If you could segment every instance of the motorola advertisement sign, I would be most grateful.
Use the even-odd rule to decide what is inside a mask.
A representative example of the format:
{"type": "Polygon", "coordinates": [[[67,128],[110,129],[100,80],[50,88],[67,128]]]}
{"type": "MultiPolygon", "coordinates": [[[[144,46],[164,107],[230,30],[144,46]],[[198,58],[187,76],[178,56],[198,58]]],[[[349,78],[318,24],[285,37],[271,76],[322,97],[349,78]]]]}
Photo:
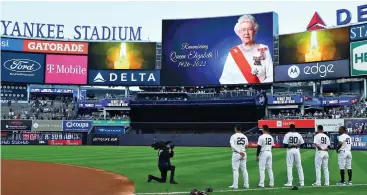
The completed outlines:
{"type": "Polygon", "coordinates": [[[309,63],[300,64],[284,65],[274,66],[275,75],[275,82],[301,81],[316,80],[333,79],[349,77],[349,60],[337,60],[333,61],[325,61],[309,63]]]}

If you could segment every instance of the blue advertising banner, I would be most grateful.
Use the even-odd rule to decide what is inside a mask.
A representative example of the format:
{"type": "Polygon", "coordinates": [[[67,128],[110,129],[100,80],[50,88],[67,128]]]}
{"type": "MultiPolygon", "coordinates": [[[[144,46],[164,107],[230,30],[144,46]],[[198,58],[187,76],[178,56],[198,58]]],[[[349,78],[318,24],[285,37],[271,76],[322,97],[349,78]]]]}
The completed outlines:
{"type": "Polygon", "coordinates": [[[325,106],[338,106],[339,104],[339,98],[337,97],[324,97],[326,98],[322,98],[322,104],[320,105],[325,106]]]}
{"type": "Polygon", "coordinates": [[[350,41],[356,41],[363,40],[367,40],[367,23],[362,24],[348,27],[350,28],[350,41]]]}
{"type": "Polygon", "coordinates": [[[93,108],[97,109],[105,107],[105,106],[99,103],[78,103],[78,108],[84,108],[89,109],[93,108]]]}
{"type": "Polygon", "coordinates": [[[223,17],[173,20],[163,20],[162,29],[162,52],[161,85],[208,85],[231,84],[245,84],[268,83],[273,82],[273,38],[277,33],[278,23],[277,14],[273,12],[266,13],[223,17]]]}
{"type": "Polygon", "coordinates": [[[302,104],[304,100],[303,96],[297,95],[291,95],[287,96],[267,96],[267,104],[270,105],[281,105],[298,104],[302,104]]]}
{"type": "Polygon", "coordinates": [[[125,128],[120,126],[114,126],[110,127],[112,126],[107,127],[101,126],[96,126],[95,129],[95,133],[98,134],[123,134],[125,132],[125,128]]]}
{"type": "Polygon", "coordinates": [[[367,150],[367,135],[350,135],[350,136],[352,139],[352,150],[367,150]]]}
{"type": "Polygon", "coordinates": [[[344,126],[347,128],[348,132],[353,132],[357,130],[358,130],[362,131],[363,129],[366,130],[367,128],[367,119],[365,118],[358,118],[360,119],[356,118],[358,119],[344,119],[344,126]]]}
{"type": "Polygon", "coordinates": [[[158,85],[160,84],[160,71],[158,70],[90,70],[88,76],[88,84],[91,85],[119,85],[119,86],[123,85],[128,86],[126,85],[135,86],[158,85]]]}
{"type": "Polygon", "coordinates": [[[300,81],[316,80],[327,79],[333,79],[340,78],[349,77],[349,60],[338,60],[336,61],[325,61],[321,62],[309,63],[289,65],[281,65],[275,66],[275,75],[274,82],[300,81]]]}
{"type": "Polygon", "coordinates": [[[318,97],[316,97],[304,96],[304,103],[305,105],[314,106],[319,106],[323,105],[321,103],[322,100],[318,97]]]}
{"type": "Polygon", "coordinates": [[[85,131],[83,132],[89,131],[92,127],[92,121],[78,120],[64,120],[63,123],[63,131],[85,131]]]}
{"type": "Polygon", "coordinates": [[[13,39],[5,38],[1,38],[1,50],[4,51],[23,51],[23,39],[13,39]]]}
{"type": "Polygon", "coordinates": [[[33,83],[43,83],[44,79],[45,58],[44,54],[17,53],[9,52],[1,52],[1,81],[10,82],[33,83]]]}

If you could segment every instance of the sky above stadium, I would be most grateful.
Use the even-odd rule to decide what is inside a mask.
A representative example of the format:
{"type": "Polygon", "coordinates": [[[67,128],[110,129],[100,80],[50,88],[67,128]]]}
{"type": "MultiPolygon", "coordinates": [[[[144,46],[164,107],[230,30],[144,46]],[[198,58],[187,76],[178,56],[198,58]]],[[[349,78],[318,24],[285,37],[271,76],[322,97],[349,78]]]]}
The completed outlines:
{"type": "MultiPolygon", "coordinates": [[[[297,32],[305,31],[307,26],[315,11],[317,11],[328,27],[336,25],[336,9],[349,9],[352,13],[352,23],[357,22],[357,6],[366,4],[362,2],[352,2],[350,1],[340,2],[248,2],[240,1],[242,2],[1,2],[1,19],[6,21],[49,23],[66,25],[66,28],[72,28],[76,25],[103,26],[142,26],[141,35],[141,40],[161,41],[161,37],[162,19],[171,19],[224,16],[257,13],[273,11],[277,12],[279,17],[279,29],[280,34],[287,34],[297,32]]],[[[73,38],[72,31],[65,30],[65,38],[73,38]]]]}

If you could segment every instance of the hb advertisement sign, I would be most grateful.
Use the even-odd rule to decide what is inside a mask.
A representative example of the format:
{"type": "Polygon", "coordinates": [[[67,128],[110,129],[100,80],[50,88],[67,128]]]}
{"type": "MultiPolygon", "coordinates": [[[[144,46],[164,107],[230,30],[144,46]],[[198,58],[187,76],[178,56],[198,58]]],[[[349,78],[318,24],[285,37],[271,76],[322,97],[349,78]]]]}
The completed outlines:
{"type": "Polygon", "coordinates": [[[163,20],[162,27],[162,54],[161,85],[203,85],[248,84],[269,83],[273,82],[273,60],[274,50],[273,37],[278,35],[278,15],[274,12],[223,17],[169,20],[163,20]],[[250,47],[244,46],[251,42],[257,43],[250,47]],[[248,19],[254,23],[247,23],[248,19]]]}
{"type": "Polygon", "coordinates": [[[159,85],[160,83],[160,71],[158,70],[90,70],[88,76],[88,84],[91,85],[119,85],[117,86],[126,85],[138,86],[149,85],[159,85]]]}
{"type": "Polygon", "coordinates": [[[262,129],[263,125],[268,125],[269,128],[289,128],[291,124],[293,124],[297,127],[295,128],[312,128],[312,130],[315,126],[315,120],[313,119],[291,119],[287,120],[259,120],[258,123],[258,127],[262,129]]]}
{"type": "Polygon", "coordinates": [[[10,52],[1,52],[1,81],[10,82],[33,83],[43,83],[44,79],[45,57],[43,54],[16,53],[10,52]]]}
{"type": "Polygon", "coordinates": [[[344,78],[349,77],[349,60],[338,60],[334,61],[326,61],[310,63],[299,64],[289,65],[281,65],[275,66],[275,82],[302,81],[314,80],[329,79],[344,78]]]}
{"type": "Polygon", "coordinates": [[[81,131],[86,132],[90,130],[92,126],[92,121],[88,121],[70,120],[64,120],[63,123],[63,131],[81,131]]]}
{"type": "Polygon", "coordinates": [[[115,127],[95,127],[95,133],[98,134],[121,134],[125,132],[125,128],[123,127],[117,126],[113,126],[115,127]]]}
{"type": "Polygon", "coordinates": [[[350,62],[351,76],[358,76],[367,75],[367,40],[363,41],[355,42],[351,42],[350,45],[350,62]]]}
{"type": "Polygon", "coordinates": [[[1,131],[31,131],[32,127],[32,120],[1,120],[1,131]]]}

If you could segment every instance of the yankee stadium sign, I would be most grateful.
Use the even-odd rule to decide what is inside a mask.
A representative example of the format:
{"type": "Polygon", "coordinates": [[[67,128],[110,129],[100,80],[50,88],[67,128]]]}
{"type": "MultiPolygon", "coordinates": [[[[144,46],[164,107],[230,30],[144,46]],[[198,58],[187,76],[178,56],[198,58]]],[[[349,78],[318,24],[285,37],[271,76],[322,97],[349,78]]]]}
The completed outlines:
{"type": "Polygon", "coordinates": [[[73,31],[73,37],[64,37],[64,31],[66,30],[66,26],[62,24],[49,24],[41,23],[9,21],[5,20],[1,20],[1,36],[28,38],[51,39],[68,39],[66,38],[77,40],[104,40],[121,41],[119,40],[128,41],[141,41],[141,31],[142,27],[122,26],[112,26],[110,27],[104,26],[98,27],[100,26],[77,25],[68,30],[73,31]]]}

